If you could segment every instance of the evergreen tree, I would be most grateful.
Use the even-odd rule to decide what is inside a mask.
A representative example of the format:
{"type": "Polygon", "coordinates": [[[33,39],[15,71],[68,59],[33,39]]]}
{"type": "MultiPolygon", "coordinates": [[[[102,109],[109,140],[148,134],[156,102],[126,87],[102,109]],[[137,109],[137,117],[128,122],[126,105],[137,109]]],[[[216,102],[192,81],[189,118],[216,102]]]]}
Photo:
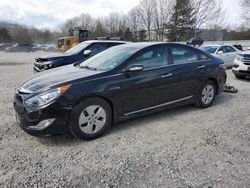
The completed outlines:
{"type": "Polygon", "coordinates": [[[169,31],[167,35],[169,41],[186,41],[189,39],[189,35],[193,24],[194,24],[194,9],[191,0],[176,0],[176,5],[175,3],[174,9],[171,15],[169,24],[165,25],[165,26],[169,31]]]}
{"type": "Polygon", "coordinates": [[[9,34],[9,31],[5,28],[0,28],[0,42],[11,42],[12,40],[9,34]]]}

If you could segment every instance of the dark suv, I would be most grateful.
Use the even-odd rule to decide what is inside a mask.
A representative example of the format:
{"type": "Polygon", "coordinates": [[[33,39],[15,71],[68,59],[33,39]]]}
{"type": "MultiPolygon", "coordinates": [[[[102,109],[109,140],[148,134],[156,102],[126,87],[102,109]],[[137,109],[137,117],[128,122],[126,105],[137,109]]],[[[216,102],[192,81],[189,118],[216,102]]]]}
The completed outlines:
{"type": "Polygon", "coordinates": [[[38,58],[35,60],[34,65],[34,71],[35,73],[61,66],[72,64],[79,62],[81,62],[99,53],[111,47],[127,43],[129,42],[121,41],[114,41],[104,40],[102,41],[94,40],[92,41],[86,41],[81,43],[64,53],[56,54],[44,57],[38,58]]]}

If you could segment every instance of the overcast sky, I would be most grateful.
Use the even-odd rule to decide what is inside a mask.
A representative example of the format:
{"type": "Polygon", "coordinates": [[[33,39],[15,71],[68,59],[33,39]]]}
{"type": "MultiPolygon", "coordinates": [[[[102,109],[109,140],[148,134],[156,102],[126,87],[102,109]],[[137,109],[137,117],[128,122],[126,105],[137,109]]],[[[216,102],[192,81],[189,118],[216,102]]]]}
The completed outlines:
{"type": "MultiPolygon", "coordinates": [[[[115,11],[126,13],[133,7],[139,4],[140,0],[0,0],[0,21],[9,21],[17,23],[21,23],[39,28],[49,28],[55,30],[67,19],[71,18],[78,15],[82,13],[88,13],[95,17],[99,17],[103,15],[107,15],[112,12],[115,11]]],[[[224,7],[227,11],[227,22],[232,25],[235,25],[240,18],[240,9],[238,4],[239,0],[220,0],[223,1],[224,7]]]]}

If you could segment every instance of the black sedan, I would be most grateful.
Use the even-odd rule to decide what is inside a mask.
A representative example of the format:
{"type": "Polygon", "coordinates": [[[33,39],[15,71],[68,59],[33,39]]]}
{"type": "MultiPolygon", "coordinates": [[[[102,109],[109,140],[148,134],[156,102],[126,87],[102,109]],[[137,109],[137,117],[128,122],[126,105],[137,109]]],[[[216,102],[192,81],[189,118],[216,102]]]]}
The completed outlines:
{"type": "Polygon", "coordinates": [[[113,123],[154,112],[182,105],[195,104],[201,108],[206,108],[212,105],[216,95],[221,92],[226,81],[226,75],[222,61],[198,49],[184,45],[167,43],[132,43],[111,48],[77,65],[70,65],[41,73],[35,75],[20,85],[16,92],[14,99],[14,106],[16,113],[16,118],[18,123],[23,130],[32,135],[41,136],[60,134],[68,130],[75,136],[82,139],[91,139],[99,137],[113,123]]]}
{"type": "Polygon", "coordinates": [[[33,69],[35,73],[54,68],[67,65],[76,63],[80,61],[83,61],[107,49],[111,47],[127,43],[129,42],[121,41],[104,40],[102,41],[94,40],[92,41],[86,41],[81,43],[64,53],[53,54],[48,56],[37,58],[34,63],[33,69]]]}

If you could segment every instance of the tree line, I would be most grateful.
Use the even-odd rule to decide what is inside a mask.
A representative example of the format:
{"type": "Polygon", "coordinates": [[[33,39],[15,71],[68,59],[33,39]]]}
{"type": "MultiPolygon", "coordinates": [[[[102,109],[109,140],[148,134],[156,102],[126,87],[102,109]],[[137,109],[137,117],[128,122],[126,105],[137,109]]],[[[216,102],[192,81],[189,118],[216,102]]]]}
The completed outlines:
{"type": "Polygon", "coordinates": [[[47,29],[42,30],[32,27],[28,27],[24,25],[9,23],[5,22],[1,22],[0,25],[0,43],[30,43],[28,44],[35,43],[39,43],[43,44],[47,43],[56,42],[56,39],[61,36],[61,32],[53,32],[47,29]]]}
{"type": "Polygon", "coordinates": [[[168,0],[142,0],[139,5],[135,7],[126,14],[118,13],[115,12],[106,17],[95,19],[88,14],[82,14],[66,21],[62,29],[65,32],[75,27],[78,27],[90,30],[93,38],[102,35],[107,35],[111,37],[122,37],[127,40],[136,41],[148,40],[163,41],[165,37],[172,41],[182,41],[192,37],[196,37],[200,28],[214,28],[218,29],[223,21],[225,12],[222,7],[221,3],[215,0],[174,0],[176,1],[168,0]]]}
{"type": "Polygon", "coordinates": [[[195,38],[200,35],[202,29],[210,30],[211,39],[215,39],[216,33],[223,31],[225,35],[225,39],[234,40],[236,36],[244,36],[243,39],[248,39],[250,30],[249,31],[250,15],[250,0],[241,0],[240,2],[243,24],[248,27],[227,28],[225,13],[221,1],[213,0],[141,0],[138,6],[134,7],[126,14],[118,12],[114,12],[106,16],[98,18],[94,18],[89,14],[84,13],[80,15],[67,20],[63,24],[59,32],[53,32],[49,30],[42,30],[17,24],[0,23],[0,42],[4,42],[35,43],[46,43],[54,41],[61,36],[65,36],[69,35],[69,30],[76,28],[80,28],[89,30],[91,34],[89,38],[93,39],[100,36],[119,37],[129,41],[163,41],[167,39],[169,41],[186,41],[192,38],[195,38]]]}

